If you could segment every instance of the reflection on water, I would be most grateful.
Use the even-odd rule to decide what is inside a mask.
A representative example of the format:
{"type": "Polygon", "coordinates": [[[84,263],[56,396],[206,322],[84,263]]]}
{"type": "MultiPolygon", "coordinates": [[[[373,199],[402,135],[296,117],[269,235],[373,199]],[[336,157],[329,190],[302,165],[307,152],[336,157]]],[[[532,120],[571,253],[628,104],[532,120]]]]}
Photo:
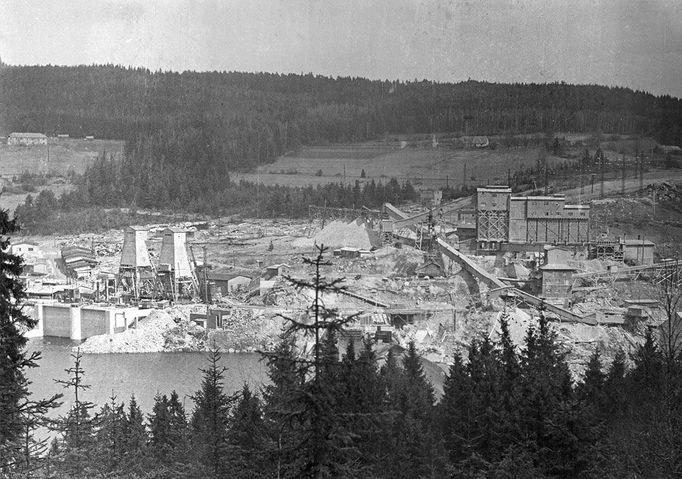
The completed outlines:
{"type": "MultiPolygon", "coordinates": [[[[133,393],[144,414],[151,413],[154,397],[157,393],[167,394],[176,389],[189,414],[194,406],[190,397],[200,388],[202,376],[200,369],[208,366],[206,353],[145,353],[141,354],[117,354],[83,355],[82,366],[85,372],[85,383],[91,386],[83,395],[83,399],[95,403],[97,411],[114,393],[118,401],[128,403],[133,393]]],[[[30,388],[34,398],[48,397],[57,393],[64,393],[63,404],[58,413],[63,414],[71,404],[73,395],[55,383],[55,379],[67,380],[66,369],[72,366],[71,348],[79,343],[61,338],[41,338],[29,340],[28,351],[42,350],[42,358],[39,362],[40,367],[28,371],[28,377],[33,383],[30,388]]],[[[220,364],[226,368],[224,386],[227,394],[237,391],[246,383],[254,390],[259,390],[266,378],[266,366],[258,354],[224,354],[220,364]]]]}

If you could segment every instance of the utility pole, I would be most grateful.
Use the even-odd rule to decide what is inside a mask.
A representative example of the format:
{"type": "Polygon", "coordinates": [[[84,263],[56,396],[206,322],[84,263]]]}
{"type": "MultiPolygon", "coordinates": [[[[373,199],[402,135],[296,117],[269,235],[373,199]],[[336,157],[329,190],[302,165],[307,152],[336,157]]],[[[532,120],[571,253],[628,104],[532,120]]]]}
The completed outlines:
{"type": "MultiPolygon", "coordinates": [[[[580,189],[579,198],[581,198],[584,193],[583,186],[584,188],[584,165],[585,161],[584,158],[580,160],[580,168],[579,172],[580,182],[580,189]]],[[[579,200],[579,204],[581,204],[580,199],[579,200]]]]}
{"type": "Polygon", "coordinates": [[[605,158],[603,152],[602,152],[600,156],[601,162],[601,173],[600,198],[604,198],[604,184],[605,164],[605,158]]]}
{"type": "Polygon", "coordinates": [[[621,194],[624,194],[625,189],[625,185],[626,165],[625,156],[623,153],[622,158],[622,175],[621,190],[621,194]]]}
{"type": "MultiPolygon", "coordinates": [[[[207,245],[202,245],[203,253],[203,272],[204,294],[204,301],[207,305],[207,309],[208,307],[209,300],[208,295],[208,278],[207,271],[208,267],[207,252],[207,245]]],[[[207,313],[208,315],[208,308],[207,313]]]]}
{"type": "Polygon", "coordinates": [[[640,152],[639,173],[639,186],[640,192],[643,192],[643,183],[644,163],[644,156],[643,152],[644,151],[640,152]]]}
{"type": "Polygon", "coordinates": [[[547,158],[545,154],[544,163],[544,184],[545,182],[544,193],[546,197],[549,193],[548,176],[548,171],[547,158]]]}

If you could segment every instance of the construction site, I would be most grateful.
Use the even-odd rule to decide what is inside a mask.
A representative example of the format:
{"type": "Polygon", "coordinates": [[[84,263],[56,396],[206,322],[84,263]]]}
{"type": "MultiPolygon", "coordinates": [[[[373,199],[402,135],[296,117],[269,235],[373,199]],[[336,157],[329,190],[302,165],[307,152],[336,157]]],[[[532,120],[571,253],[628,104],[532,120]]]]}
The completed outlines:
{"type": "MultiPolygon", "coordinates": [[[[311,207],[308,220],[242,220],[223,218],[191,223],[135,226],[98,235],[35,238],[12,246],[26,259],[24,278],[32,312],[39,320],[39,327],[26,334],[65,337],[86,342],[81,347],[87,352],[121,352],[201,350],[214,345],[231,352],[262,350],[273,346],[282,330],[284,316],[304,314],[313,297],[311,291],[297,290],[287,278],[309,278],[312,272],[301,258],[315,255],[317,246],[325,245],[331,263],[325,276],[345,278],[345,291],[323,297],[326,306],[336,308],[339,314],[358,314],[357,320],[348,324],[340,341],[374,338],[378,344],[404,346],[413,340],[426,359],[443,367],[477,335],[499,335],[499,316],[507,315],[513,339],[520,345],[527,330],[541,313],[554,322],[561,341],[567,345],[572,368],[580,372],[588,355],[597,347],[608,356],[619,349],[630,350],[640,343],[643,331],[664,321],[657,299],[658,284],[677,274],[678,262],[661,256],[654,241],[640,237],[609,237],[591,216],[593,208],[586,204],[567,204],[564,196],[513,196],[510,188],[503,186],[479,187],[475,196],[443,202],[438,192],[423,192],[421,203],[399,208],[387,202],[380,210],[311,207]]],[[[301,348],[310,347],[302,337],[301,348]]]]}

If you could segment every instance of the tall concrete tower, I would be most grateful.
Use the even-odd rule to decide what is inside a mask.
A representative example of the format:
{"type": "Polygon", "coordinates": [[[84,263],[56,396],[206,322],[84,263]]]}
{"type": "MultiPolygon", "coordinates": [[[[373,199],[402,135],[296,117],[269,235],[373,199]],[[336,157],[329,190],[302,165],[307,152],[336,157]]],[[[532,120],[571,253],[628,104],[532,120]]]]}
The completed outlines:
{"type": "Polygon", "coordinates": [[[196,288],[196,282],[190,262],[188,257],[186,240],[187,231],[177,228],[166,228],[162,233],[162,242],[158,270],[164,284],[166,291],[176,298],[181,295],[190,296],[196,288]]]}
{"type": "Polygon", "coordinates": [[[147,236],[148,231],[146,227],[138,226],[129,226],[124,231],[124,242],[122,250],[119,271],[120,282],[124,290],[137,298],[144,294],[153,294],[156,282],[156,276],[154,272],[146,244],[147,236]]]}
{"type": "Polygon", "coordinates": [[[142,268],[151,267],[151,262],[146,244],[148,228],[140,226],[130,226],[124,230],[124,242],[121,255],[120,268],[142,268]]]}

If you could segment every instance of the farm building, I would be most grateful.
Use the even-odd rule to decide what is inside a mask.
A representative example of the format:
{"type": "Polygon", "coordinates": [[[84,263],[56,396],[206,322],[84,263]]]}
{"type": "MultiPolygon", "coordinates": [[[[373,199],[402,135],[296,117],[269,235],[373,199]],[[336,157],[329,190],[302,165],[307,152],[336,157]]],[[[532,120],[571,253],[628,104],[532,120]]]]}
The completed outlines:
{"type": "Polygon", "coordinates": [[[41,133],[11,133],[7,140],[7,145],[18,146],[43,145],[47,145],[48,140],[47,136],[41,133]]]}
{"type": "Polygon", "coordinates": [[[37,243],[32,242],[28,241],[22,241],[11,245],[10,250],[11,254],[25,258],[23,259],[42,257],[42,252],[37,243]]]}
{"type": "Polygon", "coordinates": [[[583,244],[589,241],[589,206],[581,205],[567,205],[563,195],[546,196],[511,197],[511,188],[506,186],[488,186],[477,189],[477,235],[478,249],[482,251],[498,251],[503,243],[520,245],[537,244],[557,244],[572,245],[583,244]]]}

